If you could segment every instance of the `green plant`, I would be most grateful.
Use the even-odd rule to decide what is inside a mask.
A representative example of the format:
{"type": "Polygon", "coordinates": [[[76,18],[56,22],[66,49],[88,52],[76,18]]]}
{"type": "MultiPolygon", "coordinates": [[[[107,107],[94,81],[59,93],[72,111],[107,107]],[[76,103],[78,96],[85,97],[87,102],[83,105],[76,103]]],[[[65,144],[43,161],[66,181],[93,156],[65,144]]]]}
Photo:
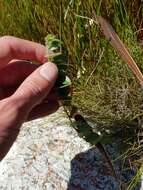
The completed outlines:
{"type": "Polygon", "coordinates": [[[53,35],[49,34],[50,35],[47,35],[45,39],[45,43],[47,48],[47,55],[46,55],[48,59],[57,65],[58,69],[59,72],[57,82],[56,80],[55,86],[56,90],[57,90],[63,105],[68,117],[71,122],[71,126],[77,131],[78,135],[89,143],[93,146],[96,146],[103,155],[107,161],[108,162],[113,174],[117,179],[116,174],[116,173],[108,155],[108,154],[105,149],[101,143],[107,143],[111,137],[107,137],[107,134],[97,134],[99,133],[93,131],[92,127],[87,123],[83,116],[82,116],[78,113],[78,109],[73,106],[71,100],[71,96],[69,96],[69,92],[66,88],[71,86],[71,81],[66,75],[66,68],[67,70],[66,60],[65,56],[62,53],[62,42],[53,35]],[[73,122],[71,118],[74,118],[74,122],[73,122]]]}
{"type": "MultiPolygon", "coordinates": [[[[142,149],[140,145],[141,139],[138,142],[139,131],[141,131],[141,126],[138,121],[142,115],[142,92],[138,82],[130,70],[119,57],[112,47],[110,47],[109,42],[102,34],[96,24],[93,23],[94,15],[102,15],[110,22],[120,37],[127,46],[142,72],[143,70],[143,61],[142,50],[138,42],[138,39],[142,32],[142,13],[143,7],[141,1],[115,0],[88,0],[84,1],[64,0],[61,1],[57,0],[52,1],[42,0],[38,1],[28,0],[23,0],[19,1],[13,0],[0,0],[0,18],[1,22],[0,27],[0,35],[13,35],[42,43],[44,43],[44,38],[47,34],[47,32],[55,35],[63,42],[62,45],[66,51],[61,52],[63,53],[68,52],[67,61],[64,61],[69,64],[65,71],[72,80],[72,85],[73,91],[71,103],[79,108],[80,112],[87,120],[97,124],[97,131],[107,135],[109,141],[113,141],[112,137],[116,138],[121,135],[122,140],[128,142],[133,148],[130,152],[135,153],[134,143],[140,150],[142,149]],[[105,133],[109,131],[109,136],[105,133]]],[[[66,67],[62,63],[60,67],[66,67]]],[[[127,155],[123,157],[130,156],[126,154],[127,155]]]]}
{"type": "Polygon", "coordinates": [[[48,61],[50,61],[56,64],[58,68],[58,77],[56,82],[55,85],[56,90],[57,90],[61,100],[62,100],[64,106],[70,104],[71,97],[69,95],[70,91],[68,87],[72,86],[71,85],[71,81],[69,77],[67,75],[67,62],[66,55],[62,54],[62,47],[61,49],[62,44],[61,40],[57,39],[54,35],[50,34],[45,37],[45,42],[47,49],[47,53],[46,58],[47,56],[48,61]]]}

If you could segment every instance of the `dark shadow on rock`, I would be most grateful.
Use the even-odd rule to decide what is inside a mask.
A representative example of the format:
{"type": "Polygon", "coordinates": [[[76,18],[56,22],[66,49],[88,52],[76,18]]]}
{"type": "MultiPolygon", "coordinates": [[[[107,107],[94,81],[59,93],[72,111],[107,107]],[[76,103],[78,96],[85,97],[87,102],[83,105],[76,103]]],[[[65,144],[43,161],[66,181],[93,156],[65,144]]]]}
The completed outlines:
{"type": "MultiPolygon", "coordinates": [[[[123,190],[127,190],[128,185],[127,184],[134,176],[136,173],[136,169],[131,167],[128,169],[124,171],[122,171],[122,163],[121,161],[117,161],[114,163],[114,167],[118,178],[117,180],[113,175],[108,163],[97,148],[92,148],[84,152],[78,154],[72,159],[71,164],[71,176],[69,181],[67,190],[116,190],[120,189],[123,190]]],[[[110,157],[114,158],[116,156],[117,158],[117,148],[116,144],[108,145],[106,147],[107,151],[108,150],[110,157]]],[[[141,184],[137,184],[135,188],[132,190],[140,190],[141,188],[141,184]]]]}

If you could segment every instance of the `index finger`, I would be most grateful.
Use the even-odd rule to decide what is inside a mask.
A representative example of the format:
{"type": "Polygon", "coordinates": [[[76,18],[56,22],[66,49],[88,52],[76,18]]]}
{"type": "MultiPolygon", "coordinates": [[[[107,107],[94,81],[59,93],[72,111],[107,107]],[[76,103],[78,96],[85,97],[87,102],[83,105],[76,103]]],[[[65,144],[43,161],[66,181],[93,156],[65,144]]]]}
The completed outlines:
{"type": "Polygon", "coordinates": [[[46,60],[45,55],[46,51],[46,47],[45,46],[38,43],[37,43],[22,39],[10,36],[5,36],[0,38],[0,69],[10,62],[13,58],[14,59],[31,60],[36,61],[40,63],[44,63],[46,60]]]}

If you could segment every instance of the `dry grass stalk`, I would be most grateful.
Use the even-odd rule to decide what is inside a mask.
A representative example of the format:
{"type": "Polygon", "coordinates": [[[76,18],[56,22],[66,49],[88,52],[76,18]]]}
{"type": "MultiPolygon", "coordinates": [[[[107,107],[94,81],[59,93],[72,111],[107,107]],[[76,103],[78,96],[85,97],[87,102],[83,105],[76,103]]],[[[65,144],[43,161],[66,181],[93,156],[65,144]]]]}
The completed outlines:
{"type": "Polygon", "coordinates": [[[102,30],[102,31],[105,36],[109,41],[110,43],[116,50],[122,58],[128,65],[131,69],[140,82],[141,84],[142,87],[143,85],[143,75],[138,67],[136,63],[125,46],[121,40],[120,39],[116,32],[115,32],[113,28],[104,18],[100,16],[96,16],[96,20],[102,30]]]}

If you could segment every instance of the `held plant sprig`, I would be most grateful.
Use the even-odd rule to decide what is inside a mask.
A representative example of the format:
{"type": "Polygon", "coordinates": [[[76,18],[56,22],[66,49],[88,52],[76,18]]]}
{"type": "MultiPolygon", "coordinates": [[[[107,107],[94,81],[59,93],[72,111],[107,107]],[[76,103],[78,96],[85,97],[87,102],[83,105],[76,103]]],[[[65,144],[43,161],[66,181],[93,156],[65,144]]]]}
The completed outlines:
{"type": "Polygon", "coordinates": [[[66,76],[67,67],[66,60],[66,56],[63,55],[61,51],[62,47],[61,49],[62,42],[54,36],[50,34],[45,38],[45,42],[47,49],[47,56],[46,54],[47,59],[51,61],[57,65],[59,71],[58,78],[56,82],[55,87],[57,90],[61,100],[62,104],[64,107],[64,109],[68,116],[72,126],[75,129],[79,136],[89,143],[93,146],[96,146],[107,161],[112,171],[113,176],[117,178],[116,175],[114,168],[108,154],[101,143],[103,142],[104,136],[100,135],[93,131],[92,127],[87,123],[83,116],[82,116],[78,113],[78,109],[72,105],[71,100],[69,89],[71,85],[71,81],[67,75],[66,76]],[[72,117],[74,119],[74,123],[72,119],[72,117]]]}
{"type": "Polygon", "coordinates": [[[71,81],[67,75],[66,74],[67,71],[66,56],[62,54],[61,49],[62,42],[58,39],[56,39],[54,35],[48,34],[45,39],[45,43],[47,48],[47,52],[46,56],[48,60],[56,64],[58,68],[58,78],[55,85],[56,90],[57,90],[61,100],[64,105],[66,105],[70,104],[71,96],[70,98],[69,92],[69,88],[67,88],[71,86],[71,81]]]}

